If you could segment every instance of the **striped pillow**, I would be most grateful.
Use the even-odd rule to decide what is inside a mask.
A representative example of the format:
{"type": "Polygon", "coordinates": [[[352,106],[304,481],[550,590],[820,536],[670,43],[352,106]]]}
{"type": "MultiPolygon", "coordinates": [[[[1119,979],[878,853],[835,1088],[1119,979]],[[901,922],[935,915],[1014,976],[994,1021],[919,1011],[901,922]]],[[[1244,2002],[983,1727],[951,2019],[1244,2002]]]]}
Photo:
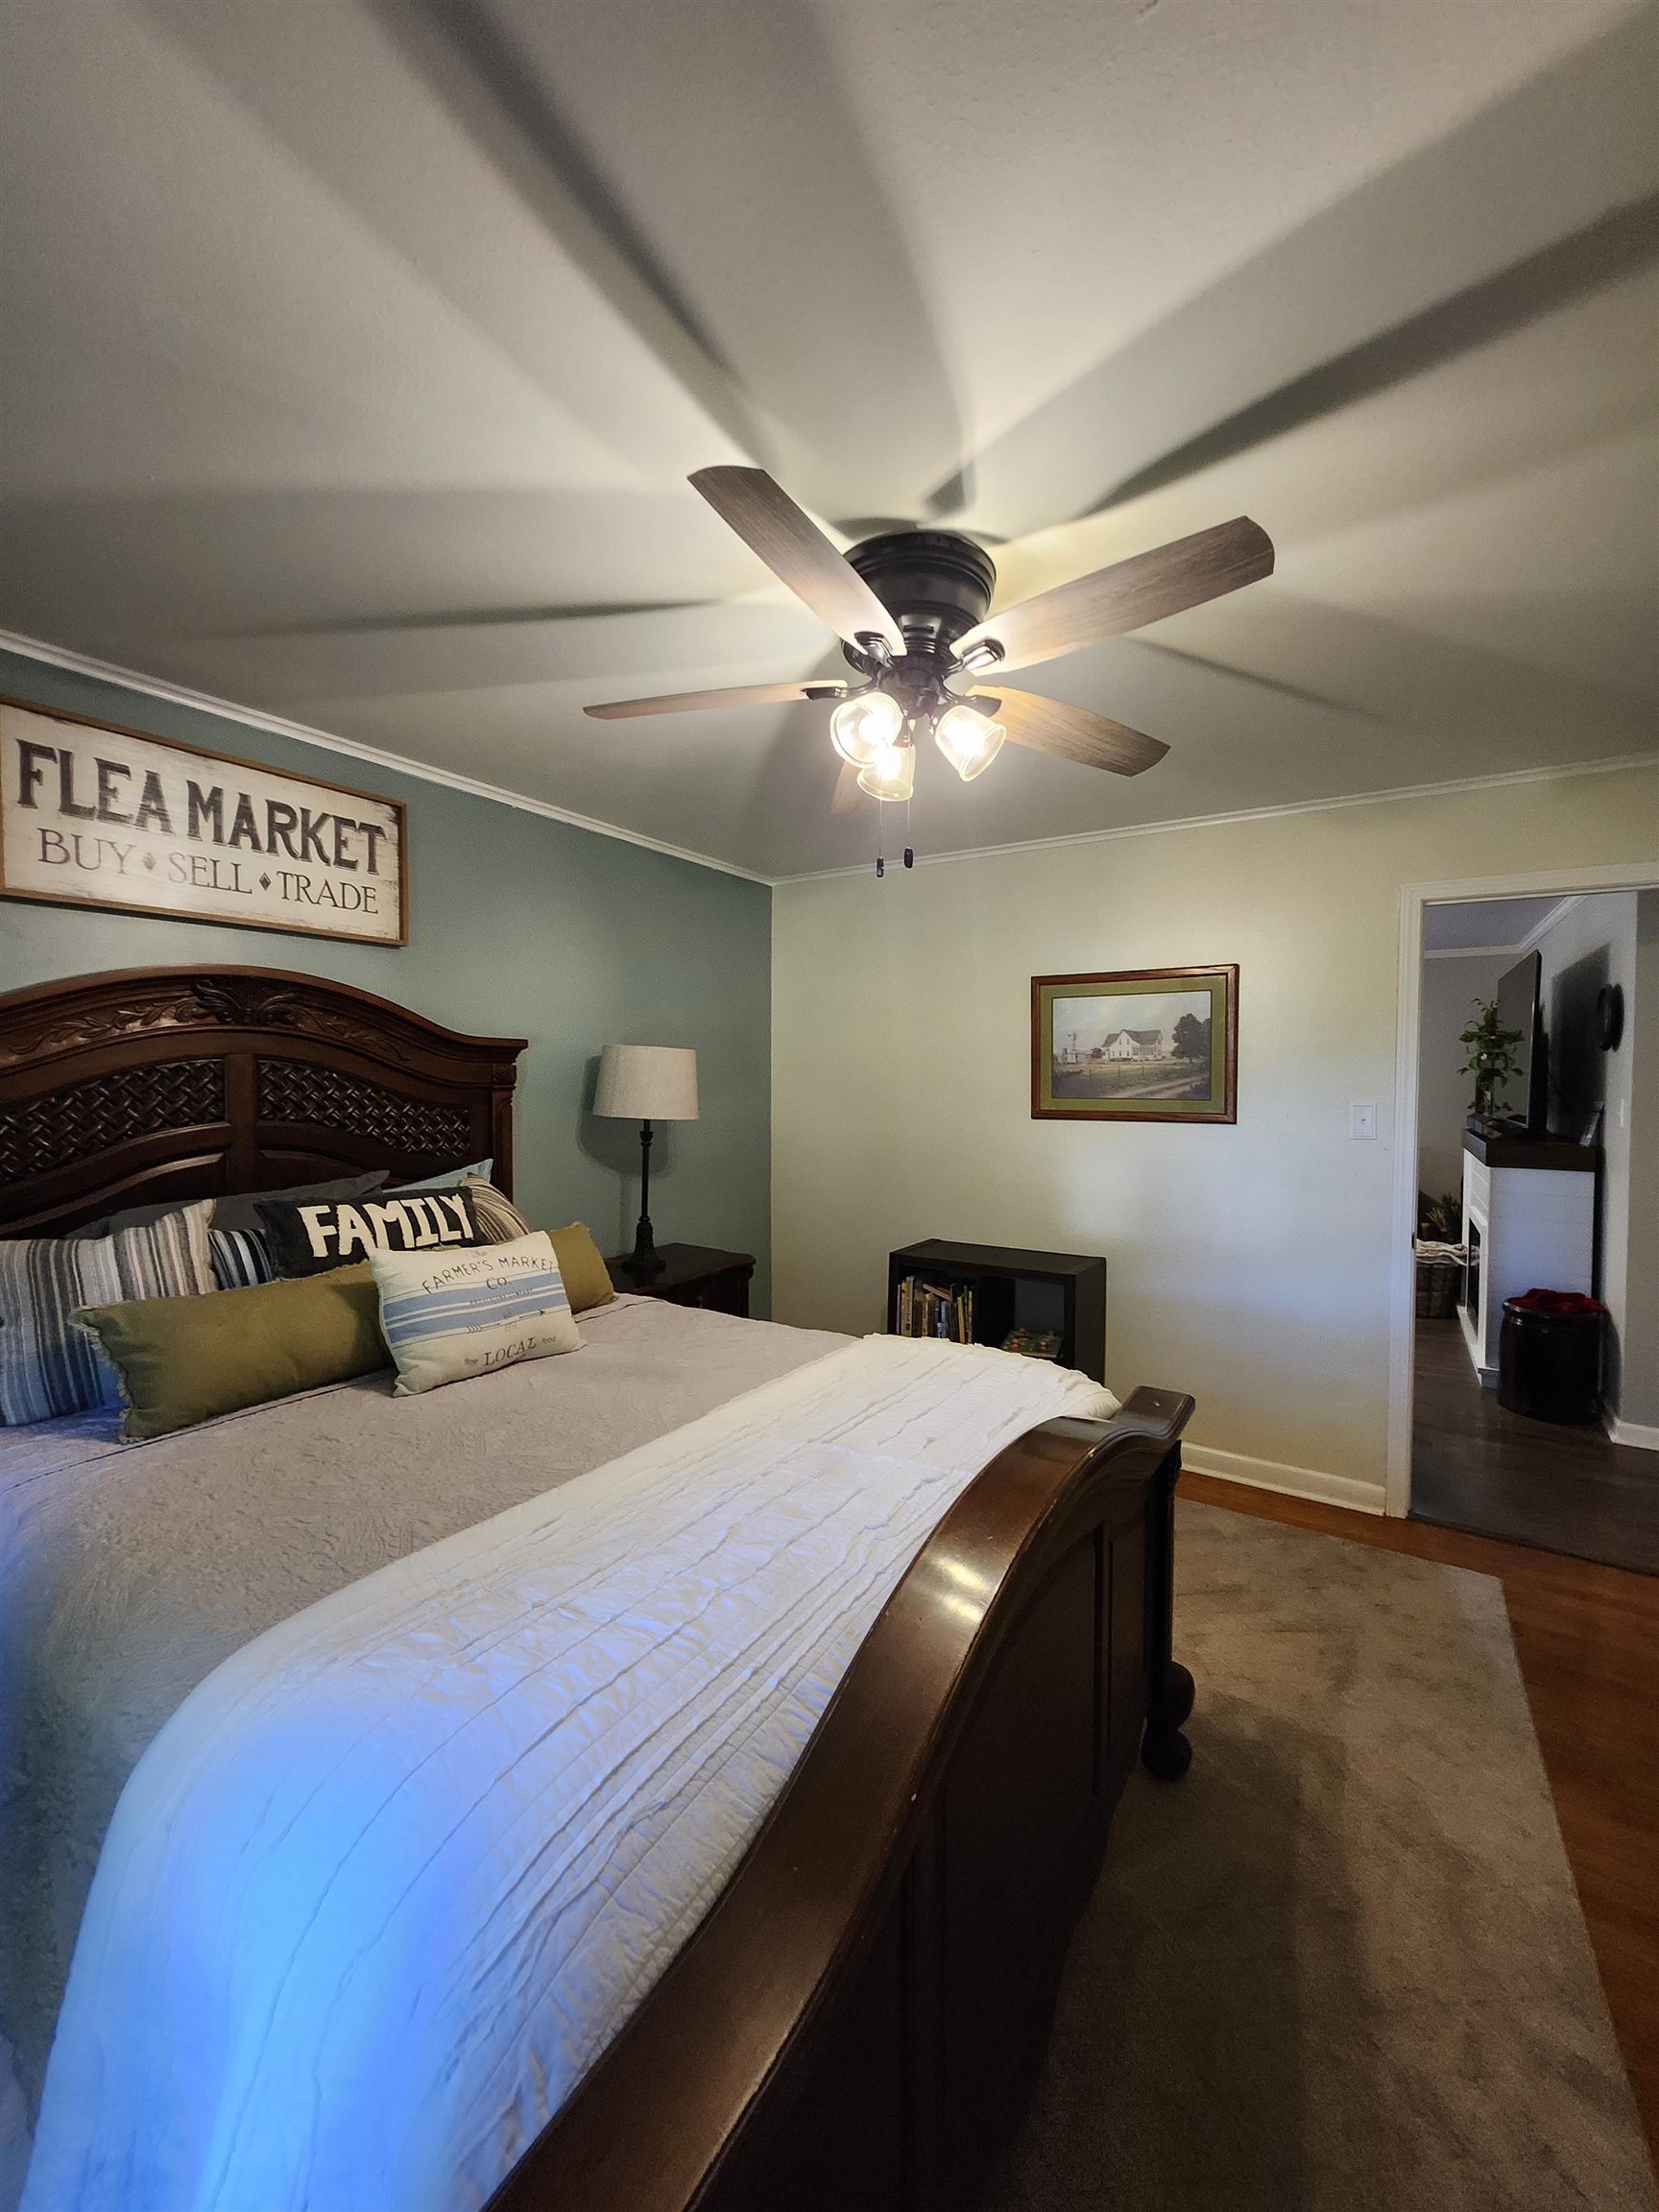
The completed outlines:
{"type": "Polygon", "coordinates": [[[268,1242],[258,1231],[209,1229],[209,1243],[213,1275],[220,1289],[258,1286],[276,1280],[276,1271],[268,1242]]]}
{"type": "Polygon", "coordinates": [[[0,1412],[8,1425],[26,1425],[102,1406],[121,1405],[117,1374],[95,1343],[71,1319],[77,1309],[156,1297],[196,1295],[216,1289],[206,1229],[213,1202],[202,1201],[102,1238],[25,1238],[0,1241],[0,1412]]]}
{"type": "Polygon", "coordinates": [[[369,1261],[380,1297],[381,1329],[397,1368],[397,1395],[411,1395],[520,1361],[579,1349],[581,1343],[549,1237],[542,1231],[513,1242],[445,1251],[370,1252],[369,1261]]]}
{"type": "Polygon", "coordinates": [[[469,1173],[458,1188],[470,1198],[479,1228],[492,1243],[516,1241],[533,1233],[530,1224],[504,1194],[486,1179],[469,1173]]]}

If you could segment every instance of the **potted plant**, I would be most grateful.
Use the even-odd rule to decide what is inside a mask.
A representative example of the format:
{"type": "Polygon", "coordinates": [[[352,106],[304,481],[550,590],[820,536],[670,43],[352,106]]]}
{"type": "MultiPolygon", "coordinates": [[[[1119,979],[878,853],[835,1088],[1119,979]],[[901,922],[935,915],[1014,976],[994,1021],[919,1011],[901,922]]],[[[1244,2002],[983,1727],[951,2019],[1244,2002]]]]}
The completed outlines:
{"type": "Polygon", "coordinates": [[[1479,1019],[1460,1033],[1459,1041],[1469,1047],[1469,1057],[1458,1070],[1475,1076],[1474,1113],[1489,1117],[1495,1109],[1498,1094],[1507,1082],[1521,1071],[1513,1047],[1522,1041],[1522,1032],[1502,1026],[1496,998],[1490,1001],[1474,1000],[1479,1019]]]}

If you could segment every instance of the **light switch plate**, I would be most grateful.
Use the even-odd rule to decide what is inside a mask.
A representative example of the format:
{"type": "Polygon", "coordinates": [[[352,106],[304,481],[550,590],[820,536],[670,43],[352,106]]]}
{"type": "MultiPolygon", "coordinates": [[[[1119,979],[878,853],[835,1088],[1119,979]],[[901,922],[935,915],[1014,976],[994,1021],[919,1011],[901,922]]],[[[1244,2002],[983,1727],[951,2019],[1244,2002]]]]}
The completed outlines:
{"type": "Polygon", "coordinates": [[[1377,1134],[1377,1109],[1375,1101],[1357,1101],[1351,1103],[1350,1116],[1350,1136],[1353,1141],[1375,1141],[1377,1134]]]}

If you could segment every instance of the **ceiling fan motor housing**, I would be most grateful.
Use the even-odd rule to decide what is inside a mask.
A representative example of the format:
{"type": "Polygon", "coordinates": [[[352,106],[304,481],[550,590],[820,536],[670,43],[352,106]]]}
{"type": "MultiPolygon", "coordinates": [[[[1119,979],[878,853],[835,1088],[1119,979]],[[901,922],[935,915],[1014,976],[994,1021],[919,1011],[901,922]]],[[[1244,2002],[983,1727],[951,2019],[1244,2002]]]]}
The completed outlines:
{"type": "MultiPolygon", "coordinates": [[[[946,661],[956,639],[980,623],[988,613],[996,578],[995,565],[982,548],[971,540],[954,533],[918,530],[890,533],[866,540],[851,548],[845,558],[898,621],[911,656],[946,661]]],[[[854,646],[846,647],[847,658],[856,668],[868,665],[854,646]]]]}

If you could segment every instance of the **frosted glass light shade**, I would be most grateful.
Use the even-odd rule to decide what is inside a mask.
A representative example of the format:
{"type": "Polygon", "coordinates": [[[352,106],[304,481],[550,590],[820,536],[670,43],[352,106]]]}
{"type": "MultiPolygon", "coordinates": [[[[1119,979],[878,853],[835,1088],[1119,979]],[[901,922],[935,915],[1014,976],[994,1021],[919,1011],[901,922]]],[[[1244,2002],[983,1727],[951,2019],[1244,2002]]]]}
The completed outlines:
{"type": "Polygon", "coordinates": [[[699,1117],[695,1049],[610,1044],[603,1048],[595,1094],[594,1112],[601,1116],[631,1120],[696,1120],[699,1117]]]}
{"type": "Polygon", "coordinates": [[[860,769],[857,779],[858,786],[867,793],[883,801],[904,801],[912,797],[916,753],[912,744],[885,746],[873,761],[860,769]]]}
{"type": "Polygon", "coordinates": [[[942,715],[935,729],[935,741],[964,781],[973,780],[991,764],[1006,738],[1005,729],[982,713],[963,705],[952,706],[942,715]]]}
{"type": "Polygon", "coordinates": [[[885,692],[872,691],[845,701],[836,708],[830,717],[830,735],[836,751],[847,760],[860,767],[872,764],[882,751],[890,749],[903,727],[904,713],[898,701],[885,692]]]}

